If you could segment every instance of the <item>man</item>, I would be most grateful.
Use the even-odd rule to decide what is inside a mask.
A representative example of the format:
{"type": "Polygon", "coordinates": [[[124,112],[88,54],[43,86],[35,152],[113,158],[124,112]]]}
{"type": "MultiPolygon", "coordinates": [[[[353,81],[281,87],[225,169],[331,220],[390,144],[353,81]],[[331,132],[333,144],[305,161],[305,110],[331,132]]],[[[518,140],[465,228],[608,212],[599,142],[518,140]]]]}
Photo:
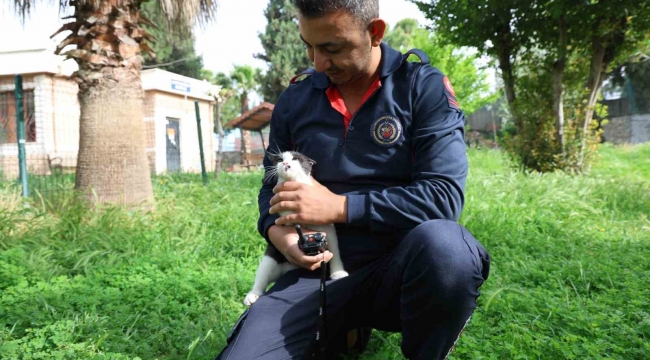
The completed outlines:
{"type": "MultiPolygon", "coordinates": [[[[260,216],[258,226],[260,233],[300,269],[288,272],[240,318],[228,339],[228,345],[217,359],[302,359],[314,341],[318,323],[320,260],[330,260],[332,253],[307,257],[298,247],[296,230],[290,224],[336,224],[341,255],[350,276],[327,284],[327,340],[333,350],[338,340],[354,328],[366,327],[403,333],[402,352],[409,359],[442,359],[450,352],[476,306],[477,292],[489,273],[489,255],[470,233],[457,222],[464,204],[464,187],[468,167],[465,153],[463,116],[448,78],[428,64],[426,56],[416,50],[421,62],[411,62],[381,41],[387,25],[378,16],[378,0],[294,0],[299,12],[299,29],[315,69],[293,82],[277,102],[272,118],[269,151],[297,150],[316,161],[313,187],[289,182],[274,187],[273,181],[265,182],[259,194],[260,216]],[[277,214],[287,210],[294,213],[280,218],[277,214]]],[[[263,164],[272,165],[268,156],[263,164]]]]}

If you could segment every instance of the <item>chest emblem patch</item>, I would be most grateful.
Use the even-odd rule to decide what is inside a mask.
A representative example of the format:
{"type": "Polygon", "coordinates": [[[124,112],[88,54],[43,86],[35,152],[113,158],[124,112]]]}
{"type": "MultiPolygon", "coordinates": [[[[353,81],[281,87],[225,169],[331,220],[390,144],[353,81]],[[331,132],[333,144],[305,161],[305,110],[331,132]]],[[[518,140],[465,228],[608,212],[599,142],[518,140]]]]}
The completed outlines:
{"type": "Polygon", "coordinates": [[[399,140],[402,134],[402,126],[399,120],[394,115],[384,115],[374,121],[371,127],[372,137],[375,142],[376,143],[381,146],[392,146],[399,140]]]}

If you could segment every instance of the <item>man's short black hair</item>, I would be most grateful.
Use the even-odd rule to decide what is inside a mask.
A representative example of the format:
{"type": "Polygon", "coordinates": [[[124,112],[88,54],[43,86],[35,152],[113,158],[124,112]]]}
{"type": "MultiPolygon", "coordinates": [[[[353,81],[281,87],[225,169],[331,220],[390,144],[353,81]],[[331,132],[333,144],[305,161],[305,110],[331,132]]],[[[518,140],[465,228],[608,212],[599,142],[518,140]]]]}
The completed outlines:
{"type": "Polygon", "coordinates": [[[307,18],[311,18],[320,17],[338,11],[344,11],[355,17],[364,26],[368,25],[372,20],[379,17],[379,0],[294,0],[294,4],[299,10],[301,15],[307,18]]]}

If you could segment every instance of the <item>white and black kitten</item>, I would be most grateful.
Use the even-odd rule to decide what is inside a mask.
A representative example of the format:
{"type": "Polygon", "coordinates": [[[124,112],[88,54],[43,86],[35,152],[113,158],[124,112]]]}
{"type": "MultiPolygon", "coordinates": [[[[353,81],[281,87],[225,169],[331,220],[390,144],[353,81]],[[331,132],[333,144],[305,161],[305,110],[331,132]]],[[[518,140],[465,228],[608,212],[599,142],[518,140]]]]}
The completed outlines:
{"type": "MultiPolygon", "coordinates": [[[[268,244],[265,253],[259,265],[252,290],[248,293],[243,301],[245,305],[250,306],[265,292],[268,285],[278,279],[287,272],[298,267],[288,262],[284,255],[272,246],[268,244]]],[[[316,162],[297,152],[283,152],[275,154],[269,153],[274,165],[268,169],[267,177],[277,176],[277,184],[287,181],[295,181],[309,185],[313,185],[310,176],[312,167],[316,162]]],[[[301,224],[304,228],[327,234],[327,248],[334,255],[329,264],[332,279],[339,279],[348,276],[343,266],[338,247],[338,240],[335,228],[333,224],[321,226],[301,224]]],[[[280,216],[285,216],[291,212],[281,212],[280,216]]]]}

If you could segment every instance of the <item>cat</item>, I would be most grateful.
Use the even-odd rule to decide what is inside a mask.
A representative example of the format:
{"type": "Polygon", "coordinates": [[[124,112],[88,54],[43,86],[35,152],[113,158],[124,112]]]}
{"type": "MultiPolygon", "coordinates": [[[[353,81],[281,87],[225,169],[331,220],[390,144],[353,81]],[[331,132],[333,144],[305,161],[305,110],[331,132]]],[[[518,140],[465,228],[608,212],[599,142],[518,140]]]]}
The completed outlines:
{"type": "MultiPolygon", "coordinates": [[[[265,292],[268,285],[278,279],[287,272],[299,268],[292,264],[272,245],[268,245],[265,253],[258,267],[253,287],[243,301],[246,306],[250,306],[265,292]]],[[[287,181],[296,181],[304,184],[311,185],[311,173],[315,161],[298,152],[292,151],[267,154],[275,165],[270,166],[266,176],[271,178],[277,175],[277,184],[287,181]]],[[[303,227],[326,234],[328,250],[333,254],[333,258],[329,262],[331,277],[334,281],[349,275],[345,270],[340,256],[336,231],[333,224],[323,226],[309,225],[303,225],[303,227]]],[[[291,212],[285,211],[279,214],[285,216],[291,212]]]]}

